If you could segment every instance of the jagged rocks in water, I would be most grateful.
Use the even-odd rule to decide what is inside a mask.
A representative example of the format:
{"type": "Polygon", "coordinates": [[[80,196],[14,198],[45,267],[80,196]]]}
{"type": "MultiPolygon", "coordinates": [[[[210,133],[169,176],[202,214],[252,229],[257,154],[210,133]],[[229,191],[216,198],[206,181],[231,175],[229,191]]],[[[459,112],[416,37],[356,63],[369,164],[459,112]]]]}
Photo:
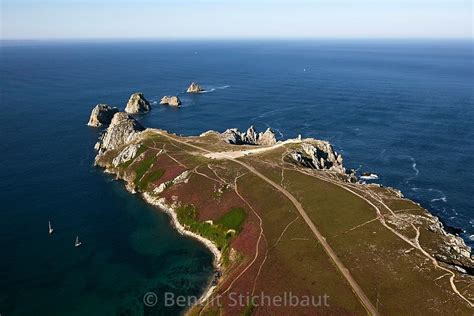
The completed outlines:
{"type": "Polygon", "coordinates": [[[118,111],[117,107],[112,107],[106,104],[97,104],[93,109],[91,113],[89,121],[87,125],[93,127],[99,127],[103,125],[109,125],[113,117],[118,111]]]}
{"type": "Polygon", "coordinates": [[[124,112],[119,112],[114,115],[112,120],[110,124],[105,133],[101,137],[95,148],[99,151],[99,155],[104,152],[110,149],[114,149],[119,147],[133,140],[140,132],[144,130],[144,127],[135,120],[135,119],[124,112]]]}
{"type": "Polygon", "coordinates": [[[195,82],[191,82],[193,83],[188,87],[187,92],[190,93],[197,93],[205,91],[200,85],[195,82]]]}
{"type": "Polygon", "coordinates": [[[146,100],[143,94],[143,93],[138,92],[133,94],[132,94],[126,106],[125,111],[126,112],[130,114],[142,113],[150,111],[151,107],[150,103],[146,100]]]}
{"type": "Polygon", "coordinates": [[[181,104],[181,100],[176,96],[165,96],[161,99],[160,104],[165,105],[167,105],[179,107],[181,104]]]}
{"type": "Polygon", "coordinates": [[[264,132],[257,133],[252,125],[246,132],[241,132],[235,128],[226,130],[225,132],[221,134],[223,140],[231,144],[242,145],[271,145],[276,144],[277,140],[274,132],[269,128],[264,132]]]}

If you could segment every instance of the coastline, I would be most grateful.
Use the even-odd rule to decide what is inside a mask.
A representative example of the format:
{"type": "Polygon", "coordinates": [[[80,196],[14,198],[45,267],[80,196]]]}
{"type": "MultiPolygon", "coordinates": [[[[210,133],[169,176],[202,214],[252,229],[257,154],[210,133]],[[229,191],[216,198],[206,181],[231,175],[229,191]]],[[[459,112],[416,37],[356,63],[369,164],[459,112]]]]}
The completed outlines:
{"type": "MultiPolygon", "coordinates": [[[[110,144],[105,142],[106,152],[99,152],[96,158],[96,166],[103,167],[106,173],[115,174],[117,179],[124,180],[126,189],[133,194],[138,192],[147,203],[168,214],[174,227],[181,235],[188,236],[197,240],[210,250],[214,256],[213,265],[217,271],[213,279],[209,279],[206,286],[201,287],[202,294],[184,309],[184,313],[203,305],[215,292],[219,286],[218,278],[222,273],[222,259],[223,255],[214,242],[202,236],[198,228],[194,233],[187,224],[186,217],[180,218],[183,222],[179,220],[178,216],[181,212],[179,201],[180,194],[160,196],[162,185],[165,189],[171,185],[183,183],[187,173],[193,165],[184,166],[186,170],[176,169],[162,184],[151,192],[147,181],[151,179],[144,176],[148,171],[148,176],[162,173],[163,165],[155,165],[157,155],[164,153],[159,145],[166,144],[166,140],[160,138],[164,136],[173,140],[201,150],[203,152],[191,153],[192,157],[199,159],[200,155],[218,164],[220,160],[236,159],[228,156],[227,147],[216,147],[213,152],[197,145],[181,140],[178,135],[169,136],[168,131],[149,129],[144,129],[135,134],[131,133],[134,137],[127,136],[112,147],[107,148],[110,144]],[[151,150],[139,152],[137,144],[144,145],[151,150]],[[133,165],[128,164],[120,166],[116,162],[123,163],[131,161],[133,165]],[[150,132],[154,132],[159,135],[155,136],[150,132]]],[[[351,192],[374,207],[378,214],[386,217],[381,224],[388,229],[414,249],[418,249],[433,262],[434,270],[441,269],[451,274],[450,288],[464,300],[471,304],[458,290],[453,281],[455,273],[460,273],[460,278],[473,276],[473,264],[471,254],[471,248],[467,247],[463,239],[447,232],[438,218],[420,204],[405,197],[400,190],[377,183],[368,184],[351,181],[339,175],[346,175],[344,167],[336,170],[330,169],[323,169],[330,175],[322,180],[328,182],[339,182],[338,187],[345,183],[349,186],[358,186],[362,189],[367,189],[370,196],[375,199],[373,203],[355,192],[351,192]],[[412,212],[406,212],[399,216],[395,214],[391,207],[386,205],[383,198],[408,201],[417,206],[412,212]],[[425,233],[432,234],[426,243],[420,244],[419,236],[421,227],[425,233]],[[405,236],[410,225],[415,230],[416,234],[414,241],[405,236]],[[383,212],[373,204],[379,201],[389,212],[383,212]],[[416,228],[413,224],[419,224],[416,228]]],[[[124,136],[119,133],[132,125],[134,118],[128,117],[125,121],[120,123],[118,132],[116,126],[110,125],[107,131],[111,135],[110,139],[115,140],[112,136],[124,136]]],[[[176,168],[176,164],[182,166],[180,162],[173,159],[174,154],[189,153],[181,147],[175,146],[179,149],[174,151],[165,167],[176,168]]],[[[230,151],[239,156],[243,153],[258,153],[265,147],[259,147],[254,150],[230,151]]],[[[420,277],[407,272],[407,275],[416,279],[420,277]]],[[[217,141],[212,138],[199,140],[212,142],[217,141]]],[[[402,249],[405,255],[412,250],[402,249]]],[[[331,154],[332,146],[325,150],[331,154]]],[[[190,160],[198,165],[203,162],[190,160]]],[[[199,194],[198,200],[206,196],[199,194]]],[[[269,148],[274,148],[283,142],[269,148]]],[[[105,143],[102,138],[101,146],[105,143]]],[[[443,291],[439,295],[445,295],[443,291]]],[[[409,259],[414,261],[418,259],[409,259]]]]}
{"type": "MultiPolygon", "coordinates": [[[[216,270],[221,271],[221,262],[222,254],[217,247],[212,241],[186,229],[179,221],[175,210],[172,206],[167,204],[164,198],[155,198],[146,192],[141,195],[145,201],[151,205],[156,207],[161,211],[165,213],[170,217],[172,225],[181,235],[187,236],[197,240],[210,250],[214,258],[213,265],[216,270]]],[[[212,285],[212,281],[210,281],[204,293],[200,297],[196,303],[196,305],[200,304],[208,299],[212,294],[217,285],[212,285]]]]}

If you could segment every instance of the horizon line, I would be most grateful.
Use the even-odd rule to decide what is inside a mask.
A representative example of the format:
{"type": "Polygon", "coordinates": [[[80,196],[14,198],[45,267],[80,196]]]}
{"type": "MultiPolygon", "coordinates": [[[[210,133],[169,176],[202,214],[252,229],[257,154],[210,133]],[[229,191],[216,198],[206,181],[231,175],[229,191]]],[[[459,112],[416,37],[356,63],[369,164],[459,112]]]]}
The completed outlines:
{"type": "Polygon", "coordinates": [[[339,37],[227,37],[229,38],[221,37],[207,37],[197,38],[175,37],[73,37],[29,38],[0,38],[0,42],[15,41],[139,41],[143,40],[158,41],[256,41],[260,40],[269,41],[267,40],[276,41],[290,41],[313,40],[411,40],[409,41],[418,40],[467,40],[474,41],[474,37],[471,36],[467,37],[344,37],[339,37]]]}

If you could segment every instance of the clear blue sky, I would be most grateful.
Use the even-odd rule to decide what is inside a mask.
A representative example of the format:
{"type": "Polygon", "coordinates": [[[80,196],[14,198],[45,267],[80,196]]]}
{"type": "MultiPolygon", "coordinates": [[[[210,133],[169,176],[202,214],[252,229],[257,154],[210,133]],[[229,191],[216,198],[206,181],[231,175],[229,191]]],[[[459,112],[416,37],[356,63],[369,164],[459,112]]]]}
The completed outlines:
{"type": "Polygon", "coordinates": [[[1,0],[1,35],[3,39],[108,38],[374,38],[472,38],[473,30],[473,9],[471,0],[272,0],[116,0],[1,0]]]}

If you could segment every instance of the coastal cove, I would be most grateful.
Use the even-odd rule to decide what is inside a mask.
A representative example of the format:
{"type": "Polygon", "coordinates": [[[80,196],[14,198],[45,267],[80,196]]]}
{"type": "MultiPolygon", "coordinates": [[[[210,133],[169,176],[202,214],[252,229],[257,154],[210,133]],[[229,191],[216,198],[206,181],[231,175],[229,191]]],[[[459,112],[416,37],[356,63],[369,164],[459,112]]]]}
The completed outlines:
{"type": "MultiPolygon", "coordinates": [[[[92,107],[101,102],[123,109],[131,93],[141,90],[151,103],[151,112],[135,116],[144,127],[156,127],[185,136],[198,135],[210,129],[221,131],[234,126],[244,130],[253,123],[261,132],[271,126],[280,140],[302,136],[329,140],[344,157],[345,167],[378,174],[376,182],[400,189],[406,197],[419,203],[447,224],[462,229],[461,235],[471,247],[474,221],[469,199],[474,188],[466,168],[474,148],[472,77],[468,64],[473,42],[330,41],[258,42],[2,42],[1,84],[5,88],[1,103],[6,114],[1,115],[3,159],[9,165],[0,191],[5,205],[0,214],[1,248],[10,255],[0,263],[2,294],[0,301],[0,313],[26,315],[43,308],[51,315],[80,314],[87,310],[90,315],[160,312],[143,306],[143,295],[149,291],[160,293],[172,291],[178,294],[199,296],[208,289],[209,282],[213,279],[215,258],[199,241],[184,237],[171,226],[169,217],[125,190],[123,184],[94,166],[93,146],[102,131],[85,126],[92,107]],[[177,95],[182,103],[180,108],[158,105],[164,95],[177,95]],[[192,95],[185,93],[191,81],[198,81],[209,92],[192,95]],[[47,236],[48,219],[52,221],[56,231],[53,236],[47,236]],[[82,248],[73,249],[75,235],[81,237],[82,248]]],[[[182,307],[170,312],[183,312],[182,307]]]]}

